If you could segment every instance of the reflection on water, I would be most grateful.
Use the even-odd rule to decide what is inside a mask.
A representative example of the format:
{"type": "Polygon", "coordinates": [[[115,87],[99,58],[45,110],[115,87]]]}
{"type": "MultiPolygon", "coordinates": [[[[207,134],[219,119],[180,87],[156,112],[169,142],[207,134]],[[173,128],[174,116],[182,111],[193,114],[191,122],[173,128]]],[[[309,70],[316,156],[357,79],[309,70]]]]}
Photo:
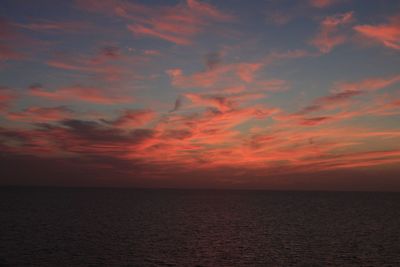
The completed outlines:
{"type": "Polygon", "coordinates": [[[78,266],[97,265],[174,266],[383,266],[400,266],[400,194],[390,193],[343,193],[240,191],[174,190],[94,189],[25,188],[0,188],[0,265],[78,266]]]}

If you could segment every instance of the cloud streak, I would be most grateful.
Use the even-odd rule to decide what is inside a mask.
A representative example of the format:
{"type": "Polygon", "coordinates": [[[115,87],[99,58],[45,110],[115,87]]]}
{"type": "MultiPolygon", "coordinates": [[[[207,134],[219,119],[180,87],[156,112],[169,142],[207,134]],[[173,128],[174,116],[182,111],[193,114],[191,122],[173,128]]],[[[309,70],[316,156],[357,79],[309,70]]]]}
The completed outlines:
{"type": "Polygon", "coordinates": [[[89,102],[99,104],[111,105],[113,104],[128,103],[133,101],[131,97],[114,95],[116,94],[107,93],[103,90],[93,87],[77,86],[65,87],[57,89],[53,91],[49,91],[45,90],[39,86],[34,85],[30,87],[30,95],[38,97],[45,98],[57,101],[78,101],[89,102]]]}
{"type": "Polygon", "coordinates": [[[188,45],[192,43],[192,38],[201,32],[212,22],[228,22],[234,19],[232,15],[222,12],[210,4],[196,0],[187,0],[185,4],[179,4],[175,6],[162,6],[154,8],[137,3],[131,3],[120,1],[113,1],[107,0],[100,4],[90,0],[77,0],[78,6],[92,12],[98,12],[106,14],[112,13],[112,14],[123,18],[127,21],[127,29],[137,36],[149,37],[162,39],[180,45],[188,45]]]}
{"type": "Polygon", "coordinates": [[[337,15],[327,17],[321,22],[319,31],[316,36],[312,39],[310,43],[314,46],[318,48],[322,53],[328,53],[335,47],[342,44],[346,41],[346,35],[340,32],[341,27],[348,25],[353,19],[353,12],[346,12],[348,13],[335,14],[337,15]]]}
{"type": "Polygon", "coordinates": [[[384,23],[375,25],[371,25],[365,24],[354,26],[353,29],[361,35],[365,37],[383,45],[391,49],[400,50],[400,17],[391,17],[388,23],[384,23]]]}

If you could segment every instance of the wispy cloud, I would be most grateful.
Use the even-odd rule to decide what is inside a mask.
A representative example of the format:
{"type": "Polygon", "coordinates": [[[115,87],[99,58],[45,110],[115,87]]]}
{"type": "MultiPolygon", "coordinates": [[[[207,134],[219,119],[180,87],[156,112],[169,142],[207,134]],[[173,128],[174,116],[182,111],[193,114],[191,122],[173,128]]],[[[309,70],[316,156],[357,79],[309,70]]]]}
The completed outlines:
{"type": "Polygon", "coordinates": [[[326,8],[331,6],[341,1],[339,0],[309,0],[309,4],[314,7],[319,8],[326,8]]]}
{"type": "Polygon", "coordinates": [[[104,90],[98,88],[81,86],[80,85],[60,88],[52,91],[48,91],[44,89],[40,86],[35,85],[30,87],[30,94],[34,96],[60,101],[68,100],[69,101],[79,101],[90,102],[98,104],[106,104],[108,105],[113,104],[128,103],[132,101],[132,98],[127,96],[120,96],[113,93],[108,92],[108,93],[104,90]]]}
{"type": "Polygon", "coordinates": [[[153,111],[149,110],[125,110],[119,117],[114,120],[103,120],[103,122],[110,124],[116,127],[126,128],[142,126],[146,124],[152,120],[154,118],[155,114],[153,111]]]}
{"type": "Polygon", "coordinates": [[[10,120],[16,121],[35,122],[39,122],[58,121],[73,117],[74,115],[72,110],[64,106],[60,106],[56,107],[30,107],[18,112],[9,112],[6,117],[10,120]]]}
{"type": "Polygon", "coordinates": [[[389,48],[400,50],[400,16],[390,18],[388,23],[385,23],[373,25],[363,24],[354,26],[353,29],[361,35],[365,37],[375,41],[389,48]]]}
{"type": "Polygon", "coordinates": [[[16,100],[17,96],[15,92],[11,88],[0,86],[0,112],[7,110],[10,106],[16,100]]]}
{"type": "Polygon", "coordinates": [[[346,12],[348,13],[337,14],[333,16],[328,16],[321,22],[319,31],[315,37],[311,40],[311,44],[318,48],[322,53],[329,53],[334,47],[344,43],[346,40],[346,35],[340,31],[341,27],[350,23],[353,19],[353,12],[346,12]]]}
{"type": "Polygon", "coordinates": [[[207,3],[195,0],[187,0],[185,4],[179,4],[175,6],[160,6],[155,8],[137,3],[131,3],[120,1],[113,1],[109,0],[105,1],[101,4],[91,0],[78,0],[77,5],[89,11],[115,15],[126,19],[128,29],[137,36],[143,36],[157,38],[180,45],[186,45],[190,44],[193,37],[204,30],[204,28],[212,22],[224,22],[233,20],[234,17],[230,14],[222,12],[215,7],[207,3]]]}

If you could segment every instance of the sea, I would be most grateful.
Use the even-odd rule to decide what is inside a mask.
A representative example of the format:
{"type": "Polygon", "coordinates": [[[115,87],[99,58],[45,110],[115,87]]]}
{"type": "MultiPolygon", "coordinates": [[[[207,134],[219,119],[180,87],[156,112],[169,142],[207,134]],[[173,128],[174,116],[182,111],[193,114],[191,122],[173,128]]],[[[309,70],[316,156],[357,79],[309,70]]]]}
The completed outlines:
{"type": "Polygon", "coordinates": [[[400,193],[366,192],[299,192],[244,190],[147,189],[22,187],[0,187],[0,266],[400,266],[400,193]]]}

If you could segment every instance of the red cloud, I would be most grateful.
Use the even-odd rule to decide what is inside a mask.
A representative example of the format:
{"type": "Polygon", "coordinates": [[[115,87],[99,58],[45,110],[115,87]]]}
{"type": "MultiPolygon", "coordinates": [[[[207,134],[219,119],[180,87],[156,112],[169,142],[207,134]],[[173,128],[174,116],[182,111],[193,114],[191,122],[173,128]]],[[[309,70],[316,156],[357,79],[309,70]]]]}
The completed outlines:
{"type": "Polygon", "coordinates": [[[212,68],[209,68],[203,71],[194,73],[185,77],[181,69],[173,69],[167,70],[167,73],[170,77],[174,86],[182,88],[190,88],[197,87],[208,88],[213,87],[217,85],[225,85],[231,83],[233,84],[238,82],[251,83],[254,79],[254,77],[257,72],[264,64],[255,62],[251,63],[243,63],[223,64],[219,64],[212,68]]]}
{"type": "Polygon", "coordinates": [[[400,48],[400,17],[397,17],[390,19],[390,22],[386,24],[372,25],[358,25],[353,28],[360,34],[365,37],[373,40],[382,44],[387,47],[399,50],[400,48]]]}
{"type": "Polygon", "coordinates": [[[3,111],[5,111],[13,102],[16,98],[17,97],[14,91],[13,91],[9,88],[0,86],[0,112],[3,111]]]}
{"type": "Polygon", "coordinates": [[[389,77],[379,78],[381,77],[375,78],[376,77],[368,78],[359,82],[345,83],[341,83],[337,84],[335,90],[334,88],[334,92],[342,93],[343,92],[365,92],[377,90],[384,88],[396,83],[400,82],[400,75],[394,75],[396,76],[389,77]]]}
{"type": "Polygon", "coordinates": [[[27,57],[23,54],[24,53],[19,52],[12,48],[12,46],[8,45],[0,44],[0,61],[17,60],[23,59],[27,57]]]}
{"type": "Polygon", "coordinates": [[[65,107],[62,106],[58,107],[30,107],[20,112],[9,112],[6,117],[11,120],[35,122],[58,121],[72,117],[73,113],[70,109],[65,107]]]}
{"type": "Polygon", "coordinates": [[[20,52],[15,49],[15,44],[19,38],[20,37],[16,32],[12,24],[5,20],[0,17],[0,61],[17,60],[23,59],[27,56],[20,52]]]}
{"type": "Polygon", "coordinates": [[[256,99],[260,99],[266,96],[262,94],[241,94],[219,95],[210,95],[200,94],[188,93],[184,96],[191,100],[191,102],[197,105],[217,108],[219,111],[224,112],[232,110],[240,106],[239,104],[249,100],[256,99]]]}
{"type": "Polygon", "coordinates": [[[349,24],[353,19],[353,12],[346,12],[348,13],[339,14],[332,16],[327,17],[321,22],[320,29],[316,37],[311,40],[311,44],[315,46],[323,53],[327,53],[331,51],[334,47],[341,44],[345,42],[346,38],[344,34],[339,33],[339,27],[343,25],[349,24]]]}
{"type": "MultiPolygon", "coordinates": [[[[124,73],[128,72],[117,63],[123,62],[127,62],[132,59],[122,54],[119,48],[114,46],[106,46],[95,52],[95,54],[91,56],[83,55],[79,56],[73,55],[65,55],[54,58],[46,62],[49,66],[61,69],[72,71],[80,72],[97,75],[97,77],[111,81],[119,80],[124,73]]],[[[134,59],[139,62],[139,57],[134,59]]]]}
{"type": "Polygon", "coordinates": [[[191,43],[190,39],[189,38],[173,35],[174,34],[163,33],[163,31],[159,31],[155,29],[149,28],[142,25],[127,25],[128,29],[134,33],[139,36],[147,36],[156,37],[162,39],[181,45],[187,45],[191,43]]]}
{"type": "Polygon", "coordinates": [[[25,24],[15,24],[16,26],[34,31],[55,32],[53,33],[66,32],[81,32],[90,28],[89,24],[85,22],[71,21],[69,22],[44,20],[41,20],[37,21],[25,24]]]}
{"type": "Polygon", "coordinates": [[[310,5],[312,5],[314,7],[321,8],[325,8],[333,5],[338,2],[340,1],[338,0],[309,0],[310,5]]]}
{"type": "Polygon", "coordinates": [[[142,126],[146,124],[152,120],[154,118],[155,114],[153,111],[149,110],[125,110],[122,115],[115,120],[111,121],[104,120],[105,122],[117,127],[125,128],[142,126]]]}
{"type": "Polygon", "coordinates": [[[350,99],[356,96],[364,94],[373,91],[385,88],[393,84],[400,82],[400,75],[396,75],[391,77],[373,77],[369,78],[356,82],[345,82],[337,83],[328,96],[321,97],[314,100],[312,104],[302,109],[298,114],[305,114],[322,110],[336,109],[342,105],[348,103],[350,99]]]}
{"type": "Polygon", "coordinates": [[[115,1],[107,0],[100,3],[90,0],[81,0],[77,2],[79,6],[89,11],[116,15],[126,19],[128,23],[127,28],[135,34],[141,36],[147,36],[159,38],[167,41],[181,45],[186,45],[191,43],[191,38],[203,30],[211,21],[229,21],[233,19],[233,16],[221,12],[212,5],[195,0],[187,0],[186,4],[179,4],[175,6],[163,6],[155,8],[136,3],[128,3],[120,1],[115,1]]]}
{"type": "Polygon", "coordinates": [[[33,86],[30,89],[30,94],[36,96],[60,101],[65,100],[79,101],[90,102],[100,104],[112,104],[127,103],[132,101],[132,98],[125,96],[119,96],[114,94],[106,93],[102,90],[98,88],[90,87],[75,86],[62,88],[54,91],[44,91],[41,87],[33,86]]]}
{"type": "Polygon", "coordinates": [[[222,96],[211,96],[201,95],[190,93],[184,95],[193,102],[193,103],[203,105],[214,107],[218,109],[223,112],[226,111],[230,110],[234,108],[234,102],[230,99],[226,97],[222,96]]]}

